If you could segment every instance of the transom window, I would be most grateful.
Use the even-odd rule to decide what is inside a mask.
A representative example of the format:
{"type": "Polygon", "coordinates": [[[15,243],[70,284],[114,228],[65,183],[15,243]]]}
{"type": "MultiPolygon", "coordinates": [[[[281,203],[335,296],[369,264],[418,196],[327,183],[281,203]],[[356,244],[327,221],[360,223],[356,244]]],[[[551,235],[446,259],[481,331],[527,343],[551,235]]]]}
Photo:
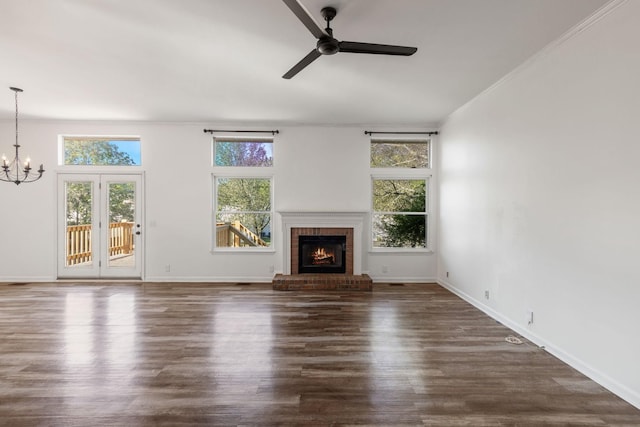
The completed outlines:
{"type": "Polygon", "coordinates": [[[63,136],[62,139],[62,165],[95,166],[141,166],[141,145],[139,137],[63,136]]]}
{"type": "Polygon", "coordinates": [[[273,140],[269,138],[214,138],[214,162],[214,166],[247,167],[268,167],[273,166],[273,140]]]}
{"type": "Polygon", "coordinates": [[[371,142],[371,155],[370,164],[372,168],[430,168],[430,140],[410,140],[390,139],[386,140],[378,139],[373,139],[371,142]]]}

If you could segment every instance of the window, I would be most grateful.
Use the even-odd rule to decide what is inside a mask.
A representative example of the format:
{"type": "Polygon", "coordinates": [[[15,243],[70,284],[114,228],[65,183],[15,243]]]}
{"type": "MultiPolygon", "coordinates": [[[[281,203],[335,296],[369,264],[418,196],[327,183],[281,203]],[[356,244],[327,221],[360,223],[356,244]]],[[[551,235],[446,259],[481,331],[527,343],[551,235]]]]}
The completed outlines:
{"type": "Polygon", "coordinates": [[[141,165],[141,146],[139,137],[102,137],[80,136],[64,136],[62,139],[62,164],[67,165],[98,166],[137,166],[141,165]]]}
{"type": "Polygon", "coordinates": [[[431,145],[430,140],[408,140],[392,139],[388,140],[372,139],[371,145],[372,197],[371,229],[372,235],[372,249],[377,250],[423,250],[428,248],[429,202],[430,155],[431,145]]]}
{"type": "Polygon", "coordinates": [[[372,219],[373,247],[400,248],[426,248],[426,228],[427,224],[426,197],[427,179],[377,179],[373,178],[373,212],[372,219]]]}
{"type": "Polygon", "coordinates": [[[273,165],[273,160],[272,147],[273,143],[272,139],[262,138],[225,139],[217,138],[214,141],[214,166],[251,167],[269,167],[273,165]]]}
{"type": "Polygon", "coordinates": [[[270,227],[272,222],[271,199],[271,179],[265,178],[237,178],[217,177],[215,181],[216,193],[216,248],[239,248],[243,247],[266,248],[271,247],[271,231],[270,227]]]}
{"type": "Polygon", "coordinates": [[[272,202],[273,193],[272,188],[271,166],[273,165],[273,140],[269,138],[214,138],[213,145],[214,189],[214,233],[213,245],[214,249],[233,250],[272,250],[271,240],[273,219],[272,202]]]}
{"type": "Polygon", "coordinates": [[[371,140],[371,168],[430,168],[430,140],[371,140]]]}

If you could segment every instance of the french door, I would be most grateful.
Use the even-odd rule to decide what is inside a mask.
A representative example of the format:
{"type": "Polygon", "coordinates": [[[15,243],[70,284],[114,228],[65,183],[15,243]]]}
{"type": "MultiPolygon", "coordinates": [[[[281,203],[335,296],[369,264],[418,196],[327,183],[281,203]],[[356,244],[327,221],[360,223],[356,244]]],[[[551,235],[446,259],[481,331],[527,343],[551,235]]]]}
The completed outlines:
{"type": "Polygon", "coordinates": [[[58,224],[58,278],[142,278],[143,245],[142,230],[142,175],[106,174],[58,174],[59,219],[58,224]]]}

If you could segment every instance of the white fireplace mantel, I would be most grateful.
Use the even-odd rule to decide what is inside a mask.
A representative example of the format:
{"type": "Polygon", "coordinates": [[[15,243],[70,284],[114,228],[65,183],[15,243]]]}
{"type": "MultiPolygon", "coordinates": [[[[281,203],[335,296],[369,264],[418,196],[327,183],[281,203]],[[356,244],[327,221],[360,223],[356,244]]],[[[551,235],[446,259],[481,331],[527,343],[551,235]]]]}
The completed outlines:
{"type": "Polygon", "coordinates": [[[278,211],[282,221],[283,239],[283,274],[291,274],[291,232],[292,228],[307,228],[311,227],[318,228],[353,228],[353,269],[354,275],[362,275],[363,241],[363,231],[368,212],[357,212],[353,211],[345,212],[337,212],[329,211],[325,212],[299,211],[278,211]]]}

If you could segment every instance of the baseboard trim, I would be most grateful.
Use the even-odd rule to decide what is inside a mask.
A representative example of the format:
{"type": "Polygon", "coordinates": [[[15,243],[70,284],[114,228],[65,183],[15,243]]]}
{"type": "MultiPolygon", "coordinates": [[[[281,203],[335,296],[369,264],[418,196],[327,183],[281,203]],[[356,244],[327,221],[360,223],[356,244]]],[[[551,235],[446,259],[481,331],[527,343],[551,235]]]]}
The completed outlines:
{"type": "Polygon", "coordinates": [[[409,277],[387,276],[373,276],[369,275],[375,283],[437,283],[437,278],[433,277],[409,277]]]}
{"type": "Polygon", "coordinates": [[[10,276],[8,277],[0,277],[0,283],[22,283],[45,282],[55,282],[57,278],[45,276],[16,276],[14,277],[10,276]]]}
{"type": "MultiPolygon", "coordinates": [[[[218,276],[146,276],[142,279],[135,279],[125,278],[121,279],[115,278],[94,279],[88,278],[80,278],[66,277],[62,278],[41,276],[37,276],[29,277],[22,276],[18,277],[0,277],[0,283],[24,283],[72,281],[76,282],[89,281],[125,281],[148,282],[186,282],[193,283],[197,282],[214,283],[232,283],[239,282],[262,283],[271,283],[274,276],[245,277],[231,276],[222,277],[218,276]]],[[[439,283],[436,277],[418,277],[380,276],[374,277],[369,275],[375,283],[439,283]]]]}
{"type": "Polygon", "coordinates": [[[637,408],[640,409],[640,394],[591,366],[553,343],[549,342],[542,337],[525,328],[476,299],[455,287],[446,281],[439,279],[435,281],[441,286],[453,293],[491,317],[519,334],[562,361],[637,408]]]}
{"type": "Polygon", "coordinates": [[[248,277],[236,277],[204,276],[199,277],[189,276],[146,276],[143,282],[174,282],[197,283],[234,283],[238,282],[247,283],[271,283],[273,279],[273,276],[248,277]]]}

